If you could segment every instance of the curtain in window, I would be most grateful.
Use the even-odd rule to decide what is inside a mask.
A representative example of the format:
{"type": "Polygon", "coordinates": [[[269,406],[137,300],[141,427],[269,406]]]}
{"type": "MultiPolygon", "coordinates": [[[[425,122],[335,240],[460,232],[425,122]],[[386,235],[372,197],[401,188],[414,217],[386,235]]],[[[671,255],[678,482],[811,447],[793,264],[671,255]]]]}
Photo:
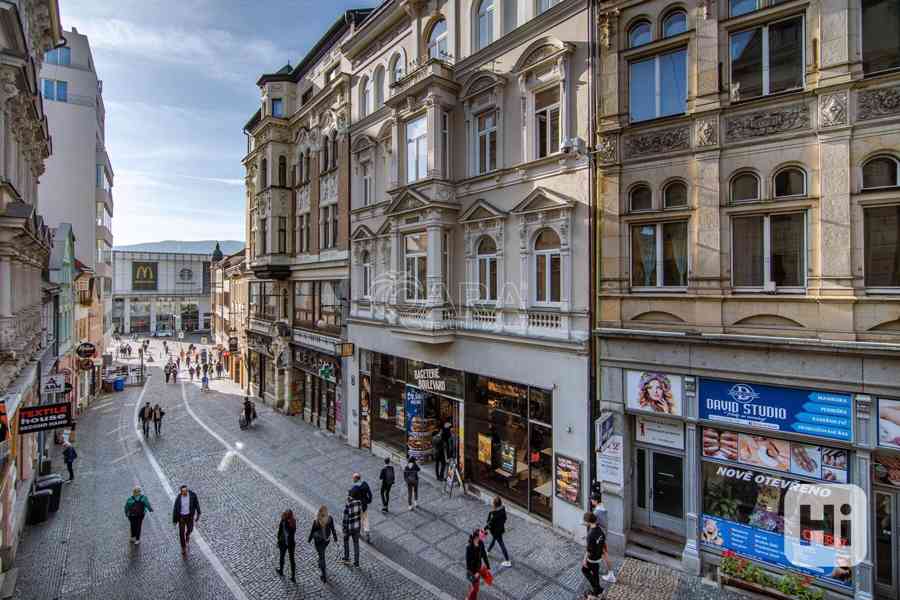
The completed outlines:
{"type": "Polygon", "coordinates": [[[777,286],[799,287],[804,285],[804,215],[800,213],[785,215],[774,215],[770,217],[772,257],[771,277],[777,286]]]}
{"type": "Polygon", "coordinates": [[[687,286],[687,222],[680,223],[671,223],[663,225],[663,238],[665,242],[664,273],[663,285],[670,286],[687,286]]]}
{"type": "Polygon", "coordinates": [[[733,281],[735,287],[762,287],[764,280],[763,272],[764,260],[764,236],[763,232],[764,216],[733,219],[733,281]]]}
{"type": "Polygon", "coordinates": [[[656,286],[656,224],[638,226],[632,227],[632,280],[634,286],[656,286]]]}

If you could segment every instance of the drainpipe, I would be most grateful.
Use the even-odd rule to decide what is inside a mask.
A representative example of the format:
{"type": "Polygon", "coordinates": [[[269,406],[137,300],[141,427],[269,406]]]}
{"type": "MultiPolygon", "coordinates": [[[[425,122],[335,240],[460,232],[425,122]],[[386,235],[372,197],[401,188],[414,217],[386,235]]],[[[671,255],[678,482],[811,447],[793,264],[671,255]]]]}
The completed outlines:
{"type": "Polygon", "coordinates": [[[591,475],[587,480],[593,482],[595,477],[597,456],[595,451],[596,443],[594,422],[600,416],[597,407],[599,403],[599,395],[597,377],[597,358],[599,354],[598,344],[593,334],[595,327],[595,319],[599,312],[599,303],[597,295],[598,268],[599,262],[597,255],[599,251],[598,236],[597,200],[596,196],[600,184],[594,148],[597,134],[597,83],[599,75],[596,71],[599,61],[594,60],[598,47],[596,42],[597,20],[596,0],[589,0],[589,116],[589,139],[588,143],[589,171],[588,185],[589,205],[589,310],[589,362],[588,379],[589,429],[588,466],[591,475]]]}

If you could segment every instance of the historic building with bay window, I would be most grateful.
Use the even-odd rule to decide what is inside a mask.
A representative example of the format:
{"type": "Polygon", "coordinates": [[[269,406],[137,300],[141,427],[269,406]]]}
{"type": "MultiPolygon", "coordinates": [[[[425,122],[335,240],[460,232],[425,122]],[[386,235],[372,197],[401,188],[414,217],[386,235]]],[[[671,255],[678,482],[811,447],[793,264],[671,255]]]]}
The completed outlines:
{"type": "Polygon", "coordinates": [[[782,555],[765,551],[782,544],[781,490],[792,482],[851,482],[863,488],[872,500],[868,559],[854,568],[800,569],[833,594],[870,598],[900,598],[900,488],[893,474],[900,463],[900,116],[900,4],[891,0],[810,1],[734,0],[615,2],[600,1],[598,27],[600,73],[596,151],[598,165],[595,348],[599,405],[625,449],[601,472],[612,549],[701,572],[730,549],[774,572],[797,570],[782,555]],[[732,475],[749,471],[772,485],[744,485],[732,475]]]}
{"type": "Polygon", "coordinates": [[[454,448],[469,489],[503,496],[516,506],[567,530],[577,530],[587,503],[590,426],[587,400],[589,371],[589,211],[591,180],[586,146],[592,131],[589,118],[590,4],[582,0],[547,2],[387,0],[340,47],[350,66],[351,121],[349,151],[351,283],[348,335],[356,354],[350,370],[348,440],[379,454],[429,458],[433,431],[449,422],[458,441],[454,448]]]}

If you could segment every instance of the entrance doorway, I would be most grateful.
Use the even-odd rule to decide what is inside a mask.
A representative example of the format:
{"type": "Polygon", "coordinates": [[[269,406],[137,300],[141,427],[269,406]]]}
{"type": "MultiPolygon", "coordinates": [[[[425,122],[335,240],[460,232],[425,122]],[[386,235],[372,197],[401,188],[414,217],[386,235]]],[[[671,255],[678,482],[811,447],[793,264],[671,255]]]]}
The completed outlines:
{"type": "Polygon", "coordinates": [[[900,493],[874,489],[874,507],[873,514],[874,518],[875,556],[875,595],[878,600],[900,600],[900,523],[897,518],[900,514],[900,493]]]}
{"type": "Polygon", "coordinates": [[[635,520],[638,525],[670,532],[684,538],[684,515],[683,456],[645,447],[638,446],[635,451],[635,520]]]}
{"type": "Polygon", "coordinates": [[[259,354],[259,397],[264,399],[264,397],[266,390],[266,365],[267,357],[259,354]]]}

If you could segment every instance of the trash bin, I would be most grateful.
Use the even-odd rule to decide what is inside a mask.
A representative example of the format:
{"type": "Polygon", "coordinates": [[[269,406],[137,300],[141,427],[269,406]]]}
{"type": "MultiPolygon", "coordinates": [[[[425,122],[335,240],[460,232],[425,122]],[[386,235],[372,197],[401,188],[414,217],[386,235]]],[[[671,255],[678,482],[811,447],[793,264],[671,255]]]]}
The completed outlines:
{"type": "Polygon", "coordinates": [[[57,475],[49,477],[43,477],[36,481],[35,486],[36,490],[41,491],[48,490],[52,491],[52,496],[50,497],[48,511],[53,512],[58,511],[61,501],[63,482],[63,478],[57,475]]]}
{"type": "Polygon", "coordinates": [[[53,491],[49,489],[44,489],[33,492],[29,497],[27,523],[31,525],[42,523],[47,520],[50,501],[53,495],[53,491]]]}
{"type": "Polygon", "coordinates": [[[121,377],[120,378],[116,378],[114,384],[114,391],[119,392],[123,391],[125,386],[125,378],[121,377]]]}

